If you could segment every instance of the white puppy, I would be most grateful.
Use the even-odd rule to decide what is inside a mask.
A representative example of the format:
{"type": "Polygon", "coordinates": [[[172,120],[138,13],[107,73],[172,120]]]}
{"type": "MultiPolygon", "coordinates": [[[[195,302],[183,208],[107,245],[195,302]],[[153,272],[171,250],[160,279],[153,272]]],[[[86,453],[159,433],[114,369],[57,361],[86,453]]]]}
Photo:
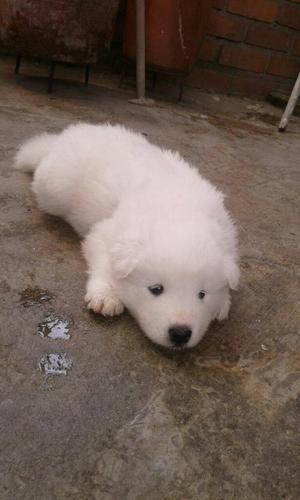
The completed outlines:
{"type": "Polygon", "coordinates": [[[120,126],[79,124],[68,127],[60,135],[45,134],[32,139],[22,146],[16,156],[15,168],[25,171],[35,171],[33,185],[40,209],[50,214],[64,218],[84,238],[83,251],[87,261],[89,278],[85,298],[89,308],[106,316],[119,315],[126,306],[150,339],[159,344],[170,347],[192,347],[201,339],[213,319],[226,319],[230,306],[230,290],[237,287],[239,275],[236,246],[236,230],[223,204],[223,195],[204,179],[177,154],[152,145],[142,136],[120,126]]]}

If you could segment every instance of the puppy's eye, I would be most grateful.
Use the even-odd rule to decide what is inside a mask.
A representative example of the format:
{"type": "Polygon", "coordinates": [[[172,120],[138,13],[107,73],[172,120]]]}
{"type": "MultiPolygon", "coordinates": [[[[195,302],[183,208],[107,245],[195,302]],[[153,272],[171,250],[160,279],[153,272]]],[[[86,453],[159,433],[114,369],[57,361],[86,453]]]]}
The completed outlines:
{"type": "Polygon", "coordinates": [[[201,301],[202,300],[205,298],[206,294],[206,292],[202,290],[198,293],[198,296],[201,301]]]}
{"type": "Polygon", "coordinates": [[[154,284],[156,285],[149,286],[148,289],[153,295],[157,296],[162,294],[164,290],[164,289],[163,285],[159,284],[154,284]]]}

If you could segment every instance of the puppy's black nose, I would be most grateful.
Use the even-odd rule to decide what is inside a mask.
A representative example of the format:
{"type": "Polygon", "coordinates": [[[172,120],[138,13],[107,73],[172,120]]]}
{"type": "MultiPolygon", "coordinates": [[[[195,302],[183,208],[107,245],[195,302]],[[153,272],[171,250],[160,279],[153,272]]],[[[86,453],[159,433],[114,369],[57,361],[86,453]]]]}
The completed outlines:
{"type": "Polygon", "coordinates": [[[184,325],[177,325],[170,328],[169,329],[169,336],[170,340],[174,346],[178,347],[183,346],[188,342],[192,334],[191,330],[188,326],[184,325]]]}

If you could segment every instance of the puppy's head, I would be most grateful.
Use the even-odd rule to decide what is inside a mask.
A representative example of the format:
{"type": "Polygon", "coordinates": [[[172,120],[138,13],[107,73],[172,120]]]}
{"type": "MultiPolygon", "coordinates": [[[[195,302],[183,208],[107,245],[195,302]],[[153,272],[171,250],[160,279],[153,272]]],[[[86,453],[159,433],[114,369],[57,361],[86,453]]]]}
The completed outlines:
{"type": "Polygon", "coordinates": [[[237,288],[239,273],[234,252],[224,254],[220,240],[211,236],[210,228],[203,224],[190,232],[188,228],[167,228],[163,232],[159,226],[155,230],[138,232],[130,236],[124,235],[114,242],[111,250],[113,275],[119,298],[137,320],[145,333],[151,340],[166,347],[177,348],[193,347],[200,341],[212,320],[216,319],[221,320],[227,317],[230,307],[230,289],[237,288]]]}

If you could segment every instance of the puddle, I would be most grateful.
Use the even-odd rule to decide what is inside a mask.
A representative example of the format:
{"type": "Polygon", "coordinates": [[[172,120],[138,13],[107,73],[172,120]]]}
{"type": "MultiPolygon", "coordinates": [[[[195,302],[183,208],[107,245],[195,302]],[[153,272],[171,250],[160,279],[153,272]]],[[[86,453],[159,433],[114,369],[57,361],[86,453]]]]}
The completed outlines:
{"type": "Polygon", "coordinates": [[[72,368],[73,363],[70,357],[68,357],[66,353],[59,354],[57,353],[52,353],[46,355],[42,357],[39,363],[39,367],[41,371],[47,375],[67,375],[68,370],[72,368]]]}
{"type": "Polygon", "coordinates": [[[38,287],[30,288],[32,287],[28,287],[21,292],[20,293],[20,302],[25,308],[37,305],[41,305],[44,302],[50,301],[54,299],[54,296],[52,295],[46,290],[41,289],[38,287]]]}
{"type": "Polygon", "coordinates": [[[67,340],[71,338],[69,332],[72,322],[71,318],[64,316],[58,316],[51,314],[46,317],[38,326],[37,332],[41,337],[45,338],[49,338],[53,340],[58,339],[63,340],[67,340]]]}

